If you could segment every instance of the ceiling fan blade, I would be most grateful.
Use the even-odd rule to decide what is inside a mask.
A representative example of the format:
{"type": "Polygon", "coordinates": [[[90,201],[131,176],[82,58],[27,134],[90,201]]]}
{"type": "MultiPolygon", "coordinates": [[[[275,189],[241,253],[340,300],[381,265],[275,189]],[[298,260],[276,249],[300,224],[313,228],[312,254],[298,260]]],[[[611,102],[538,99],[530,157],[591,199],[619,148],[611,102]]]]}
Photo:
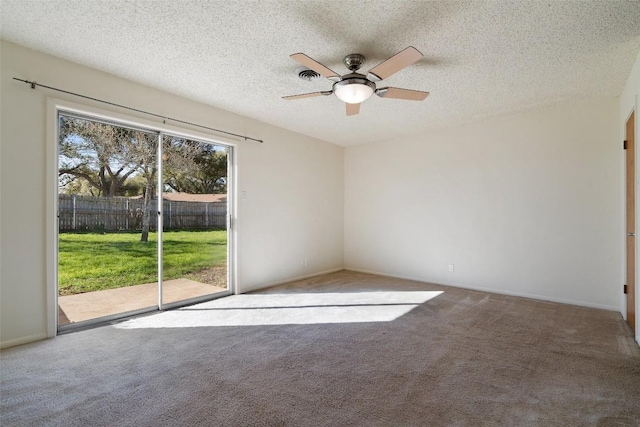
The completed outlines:
{"type": "Polygon", "coordinates": [[[379,81],[385,79],[406,67],[412,64],[424,56],[423,54],[411,45],[403,50],[370,70],[367,75],[368,79],[373,82],[379,81]]]}
{"type": "Polygon", "coordinates": [[[383,98],[388,98],[408,100],[418,101],[422,101],[430,94],[428,92],[391,87],[378,88],[375,93],[379,96],[383,98]]]}
{"type": "Polygon", "coordinates": [[[346,107],[346,115],[349,116],[356,115],[359,113],[360,107],[361,104],[359,103],[357,104],[345,103],[346,107]]]}
{"type": "Polygon", "coordinates": [[[282,97],[282,99],[289,100],[299,99],[313,97],[324,95],[324,96],[331,95],[333,91],[321,91],[319,92],[315,92],[302,94],[287,96],[282,97]]]}
{"type": "Polygon", "coordinates": [[[340,76],[332,70],[303,53],[297,53],[289,56],[295,60],[299,63],[327,78],[331,80],[338,81],[340,80],[340,76]]]}

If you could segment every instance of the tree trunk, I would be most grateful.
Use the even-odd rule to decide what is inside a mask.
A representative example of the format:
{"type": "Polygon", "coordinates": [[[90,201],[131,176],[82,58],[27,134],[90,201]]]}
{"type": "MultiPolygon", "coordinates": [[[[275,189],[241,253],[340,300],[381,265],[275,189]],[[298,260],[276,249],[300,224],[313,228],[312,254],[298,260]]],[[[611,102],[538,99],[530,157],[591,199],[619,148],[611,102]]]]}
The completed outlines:
{"type": "Polygon", "coordinates": [[[98,177],[100,185],[101,195],[106,197],[108,193],[109,195],[109,185],[106,179],[105,174],[105,167],[101,166],[99,170],[98,177]]]}
{"type": "Polygon", "coordinates": [[[109,197],[115,197],[118,185],[117,180],[113,179],[112,179],[110,184],[109,193],[109,197]]]}
{"type": "MultiPolygon", "coordinates": [[[[152,198],[153,186],[152,179],[147,179],[144,195],[143,215],[142,222],[142,232],[140,242],[148,242],[148,238],[150,226],[150,215],[149,208],[150,202],[152,198]]],[[[158,204],[162,201],[158,200],[158,204]]]]}

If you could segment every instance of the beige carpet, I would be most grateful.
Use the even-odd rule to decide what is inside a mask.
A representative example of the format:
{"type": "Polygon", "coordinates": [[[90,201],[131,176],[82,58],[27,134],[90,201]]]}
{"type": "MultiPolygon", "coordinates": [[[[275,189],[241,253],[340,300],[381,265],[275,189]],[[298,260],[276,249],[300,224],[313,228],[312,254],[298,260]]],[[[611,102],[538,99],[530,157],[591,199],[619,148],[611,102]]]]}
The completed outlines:
{"type": "Polygon", "coordinates": [[[6,350],[1,353],[1,426],[382,426],[640,426],[640,351],[632,338],[631,331],[617,313],[347,272],[340,272],[244,296],[228,298],[105,327],[64,335],[55,339],[6,350]]]}

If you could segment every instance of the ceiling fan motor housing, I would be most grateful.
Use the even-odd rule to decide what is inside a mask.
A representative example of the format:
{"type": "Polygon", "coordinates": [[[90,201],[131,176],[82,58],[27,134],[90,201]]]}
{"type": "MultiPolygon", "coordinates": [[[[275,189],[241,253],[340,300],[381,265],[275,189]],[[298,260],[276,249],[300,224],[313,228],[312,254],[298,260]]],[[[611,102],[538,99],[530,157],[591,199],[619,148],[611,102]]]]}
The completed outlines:
{"type": "Polygon", "coordinates": [[[363,64],[365,62],[365,58],[363,55],[356,53],[352,54],[351,54],[344,57],[343,61],[346,67],[353,72],[357,71],[363,64]]]}

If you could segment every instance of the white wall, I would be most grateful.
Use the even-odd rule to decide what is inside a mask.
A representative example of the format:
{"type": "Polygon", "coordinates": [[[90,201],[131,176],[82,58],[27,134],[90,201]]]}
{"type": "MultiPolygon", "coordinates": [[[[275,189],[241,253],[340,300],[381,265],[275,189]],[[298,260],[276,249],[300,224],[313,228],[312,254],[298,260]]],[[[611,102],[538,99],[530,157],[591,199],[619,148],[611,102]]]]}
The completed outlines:
{"type": "Polygon", "coordinates": [[[46,225],[52,219],[46,217],[46,114],[47,96],[108,109],[105,105],[88,103],[77,98],[38,88],[33,90],[23,83],[11,79],[17,77],[205,125],[266,140],[264,144],[238,141],[238,191],[246,191],[247,199],[238,201],[238,288],[243,292],[293,278],[343,268],[343,148],[191,101],[177,96],[37,52],[3,41],[1,45],[1,80],[0,207],[0,344],[4,347],[46,337],[46,270],[47,248],[45,242],[46,225]],[[309,267],[300,266],[302,257],[309,259],[309,267]]]}
{"type": "Polygon", "coordinates": [[[618,98],[566,103],[487,119],[473,124],[380,143],[349,147],[345,150],[345,268],[452,285],[618,310],[622,282],[621,223],[622,219],[618,98]],[[454,273],[448,271],[448,264],[454,264],[454,273]]]}
{"type": "MultiPolygon", "coordinates": [[[[640,53],[639,53],[620,98],[620,140],[625,139],[626,133],[626,123],[632,112],[636,110],[635,119],[635,125],[636,157],[635,161],[636,169],[635,179],[636,199],[636,232],[640,231],[640,211],[637,204],[640,199],[640,149],[640,145],[638,135],[640,135],[640,95],[640,53]]],[[[638,286],[638,273],[640,270],[639,262],[640,254],[636,237],[636,310],[636,323],[635,327],[636,335],[636,341],[640,344],[640,310],[640,286],[638,286]]],[[[622,294],[621,303],[621,310],[626,320],[626,297],[622,294]]],[[[625,230],[626,219],[621,227],[624,234],[625,230]]],[[[622,169],[624,174],[624,163],[622,169]]]]}

